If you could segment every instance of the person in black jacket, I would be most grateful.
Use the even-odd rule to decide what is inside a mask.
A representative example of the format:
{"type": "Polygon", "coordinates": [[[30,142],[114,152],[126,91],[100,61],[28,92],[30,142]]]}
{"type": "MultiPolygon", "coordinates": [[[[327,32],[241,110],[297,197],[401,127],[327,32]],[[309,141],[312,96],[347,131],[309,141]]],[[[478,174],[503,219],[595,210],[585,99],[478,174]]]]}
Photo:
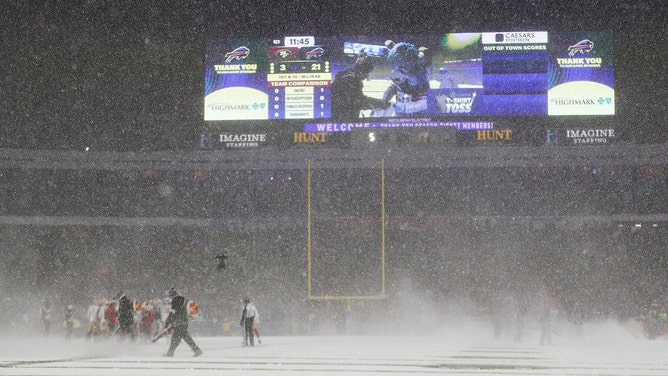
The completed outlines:
{"type": "Polygon", "coordinates": [[[202,351],[195,343],[188,331],[188,316],[185,298],[182,295],[178,294],[173,298],[170,311],[165,323],[165,328],[171,328],[172,333],[170,346],[165,356],[172,357],[176,348],[180,343],[182,339],[190,346],[194,353],[195,358],[202,355],[202,351]]]}
{"type": "Polygon", "coordinates": [[[117,330],[122,336],[128,337],[134,340],[134,313],[133,302],[124,294],[121,292],[117,295],[118,303],[118,317],[119,327],[117,330]]]}
{"type": "Polygon", "coordinates": [[[390,103],[377,98],[370,97],[364,94],[364,80],[366,80],[373,69],[373,64],[372,57],[367,56],[366,52],[362,52],[357,58],[354,66],[344,70],[336,74],[331,86],[332,98],[332,117],[338,120],[350,121],[351,120],[361,118],[360,111],[364,110],[385,109],[389,107],[390,103]]]}

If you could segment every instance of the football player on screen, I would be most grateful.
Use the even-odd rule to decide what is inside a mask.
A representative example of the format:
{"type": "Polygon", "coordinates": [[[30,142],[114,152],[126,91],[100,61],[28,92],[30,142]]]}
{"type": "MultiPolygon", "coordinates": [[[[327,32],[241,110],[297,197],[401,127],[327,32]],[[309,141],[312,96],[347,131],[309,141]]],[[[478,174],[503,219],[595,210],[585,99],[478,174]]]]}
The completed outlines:
{"type": "Polygon", "coordinates": [[[387,59],[391,70],[390,74],[392,82],[386,90],[382,98],[389,103],[393,98],[395,100],[393,104],[395,115],[402,116],[414,116],[426,113],[427,107],[427,91],[429,88],[429,78],[432,65],[432,60],[430,51],[425,47],[417,47],[411,43],[405,42],[396,43],[388,40],[385,44],[389,51],[387,59]]]}

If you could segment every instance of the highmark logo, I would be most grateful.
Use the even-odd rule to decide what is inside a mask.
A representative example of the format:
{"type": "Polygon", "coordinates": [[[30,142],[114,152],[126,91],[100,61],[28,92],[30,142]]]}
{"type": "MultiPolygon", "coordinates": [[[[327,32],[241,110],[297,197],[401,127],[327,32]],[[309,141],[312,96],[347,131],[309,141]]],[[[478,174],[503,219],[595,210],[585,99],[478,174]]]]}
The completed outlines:
{"type": "Polygon", "coordinates": [[[252,111],[263,110],[267,107],[265,103],[259,103],[255,102],[251,104],[241,104],[213,103],[206,105],[210,111],[216,111],[220,112],[231,111],[252,111]]]}
{"type": "Polygon", "coordinates": [[[554,98],[550,100],[554,105],[561,106],[589,106],[597,104],[595,100],[590,98],[554,98]]]}
{"type": "Polygon", "coordinates": [[[557,85],[548,91],[548,115],[613,115],[615,112],[614,93],[614,89],[606,85],[600,83],[588,81],[572,81],[557,85]]]}
{"type": "Polygon", "coordinates": [[[606,105],[610,105],[613,103],[613,99],[610,97],[603,97],[601,96],[596,99],[592,98],[554,98],[550,99],[552,104],[558,106],[589,106],[606,105]]]}

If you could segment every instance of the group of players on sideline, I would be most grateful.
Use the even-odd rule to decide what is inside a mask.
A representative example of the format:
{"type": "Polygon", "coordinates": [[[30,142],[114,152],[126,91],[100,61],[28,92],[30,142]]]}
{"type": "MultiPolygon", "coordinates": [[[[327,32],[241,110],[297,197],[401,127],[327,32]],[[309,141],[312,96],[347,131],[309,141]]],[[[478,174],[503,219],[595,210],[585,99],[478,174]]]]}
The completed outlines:
{"type": "MultiPolygon", "coordinates": [[[[154,342],[165,336],[170,338],[170,346],[165,356],[173,356],[175,349],[183,339],[190,347],[196,356],[200,356],[203,352],[195,343],[188,331],[188,321],[200,319],[200,312],[198,303],[193,300],[187,300],[173,287],[168,290],[163,304],[156,300],[148,299],[143,302],[131,299],[121,291],[111,299],[96,299],[89,305],[86,314],[81,317],[89,323],[85,335],[86,339],[114,338],[120,341],[132,341],[139,340],[147,342],[154,342]]],[[[81,321],[76,318],[74,308],[71,304],[66,307],[64,316],[62,321],[57,319],[52,302],[47,299],[40,309],[40,321],[43,332],[46,336],[50,335],[53,328],[61,322],[66,338],[71,338],[75,330],[81,331],[81,321]]],[[[257,342],[261,344],[260,335],[257,326],[259,315],[257,309],[249,297],[241,299],[242,307],[240,325],[243,329],[243,346],[254,346],[256,336],[257,342]]]]}
{"type": "MultiPolygon", "coordinates": [[[[94,300],[83,317],[89,323],[85,335],[86,339],[113,338],[120,340],[154,342],[163,337],[170,337],[170,348],[166,355],[171,357],[182,339],[190,346],[197,357],[202,353],[188,332],[188,322],[192,319],[200,318],[199,304],[193,300],[187,300],[172,286],[163,302],[147,299],[142,303],[138,300],[132,300],[120,291],[112,300],[100,299],[94,300]]],[[[555,324],[566,321],[572,324],[580,335],[583,331],[583,326],[588,319],[581,306],[577,306],[566,319],[563,316],[565,312],[552,307],[548,304],[538,313],[537,321],[540,331],[540,345],[552,345],[551,333],[556,333],[555,324]]],[[[62,321],[57,318],[51,302],[47,299],[40,310],[41,325],[45,335],[49,335],[52,328],[61,323],[66,338],[72,337],[73,333],[84,334],[81,322],[75,318],[75,308],[71,305],[66,306],[62,321]]],[[[668,335],[668,304],[655,304],[650,311],[632,320],[639,324],[639,328],[648,340],[668,335]]],[[[258,328],[259,313],[249,297],[240,300],[242,306],[240,324],[243,335],[242,346],[254,346],[256,341],[261,344],[258,328]]],[[[522,341],[526,330],[530,325],[530,317],[537,312],[530,312],[529,307],[521,305],[515,318],[515,341],[522,341]]],[[[493,326],[494,338],[499,339],[510,319],[501,315],[490,312],[489,317],[493,326]]],[[[222,324],[224,332],[228,333],[232,324],[227,316],[222,324]]],[[[348,323],[350,316],[349,305],[345,316],[348,323]]]]}

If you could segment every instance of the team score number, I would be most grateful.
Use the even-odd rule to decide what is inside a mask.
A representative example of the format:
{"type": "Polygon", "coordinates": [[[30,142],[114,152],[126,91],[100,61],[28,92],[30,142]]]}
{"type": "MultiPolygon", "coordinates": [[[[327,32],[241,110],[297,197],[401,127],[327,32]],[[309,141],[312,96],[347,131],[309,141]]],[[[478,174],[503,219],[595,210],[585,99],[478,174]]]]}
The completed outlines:
{"type": "Polygon", "coordinates": [[[309,65],[301,65],[297,63],[289,67],[288,64],[282,63],[278,65],[278,72],[285,72],[292,71],[296,73],[311,72],[319,72],[323,71],[323,63],[312,63],[309,65]]]}
{"type": "Polygon", "coordinates": [[[284,40],[284,46],[289,47],[309,47],[315,45],[315,38],[312,36],[296,36],[294,37],[286,37],[284,40]]]}

